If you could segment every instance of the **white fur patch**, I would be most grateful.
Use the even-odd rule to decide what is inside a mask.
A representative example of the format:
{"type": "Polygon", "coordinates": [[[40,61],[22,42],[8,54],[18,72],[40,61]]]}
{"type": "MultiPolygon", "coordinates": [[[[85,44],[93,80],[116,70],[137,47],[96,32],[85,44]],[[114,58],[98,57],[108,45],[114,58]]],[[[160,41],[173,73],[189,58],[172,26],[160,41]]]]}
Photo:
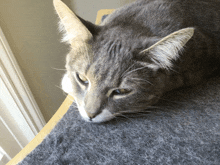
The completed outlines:
{"type": "Polygon", "coordinates": [[[79,110],[81,116],[85,121],[95,123],[99,123],[108,121],[114,118],[115,116],[110,112],[106,109],[105,109],[99,114],[94,118],[90,119],[85,110],[84,107],[80,106],[78,106],[78,110],[79,110]]]}
{"type": "Polygon", "coordinates": [[[90,122],[90,119],[87,114],[85,110],[82,106],[78,106],[78,110],[79,110],[81,116],[85,121],[90,122]]]}
{"type": "Polygon", "coordinates": [[[61,20],[58,22],[58,28],[60,33],[62,33],[62,35],[61,42],[65,42],[70,44],[70,35],[69,37],[67,32],[68,31],[66,31],[64,26],[61,20]]]}
{"type": "Polygon", "coordinates": [[[108,121],[116,117],[111,113],[111,112],[106,109],[105,109],[103,110],[102,111],[102,112],[94,118],[93,117],[92,122],[97,123],[108,121]]]}
{"type": "Polygon", "coordinates": [[[69,94],[73,92],[71,81],[67,74],[63,74],[65,75],[63,76],[61,84],[62,88],[63,91],[69,94]]]}

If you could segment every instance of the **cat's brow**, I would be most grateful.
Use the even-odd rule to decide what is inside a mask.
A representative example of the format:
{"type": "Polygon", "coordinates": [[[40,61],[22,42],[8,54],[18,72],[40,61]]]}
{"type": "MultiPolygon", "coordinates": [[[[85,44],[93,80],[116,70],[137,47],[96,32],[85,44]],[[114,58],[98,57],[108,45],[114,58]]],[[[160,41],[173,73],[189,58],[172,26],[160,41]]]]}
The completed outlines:
{"type": "Polygon", "coordinates": [[[144,67],[137,68],[127,72],[126,73],[124,76],[128,76],[127,75],[137,71],[138,70],[144,69],[149,67],[147,66],[142,66],[144,67]]]}
{"type": "Polygon", "coordinates": [[[85,69],[85,75],[87,75],[91,66],[91,64],[88,64],[85,69]]]}

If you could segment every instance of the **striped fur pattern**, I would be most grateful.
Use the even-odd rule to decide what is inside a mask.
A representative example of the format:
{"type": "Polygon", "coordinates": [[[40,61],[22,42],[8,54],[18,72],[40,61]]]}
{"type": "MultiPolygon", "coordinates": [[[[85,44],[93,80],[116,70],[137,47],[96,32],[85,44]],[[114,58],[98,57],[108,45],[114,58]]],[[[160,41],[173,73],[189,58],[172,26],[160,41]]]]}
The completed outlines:
{"type": "Polygon", "coordinates": [[[62,87],[64,91],[73,95],[79,111],[81,115],[86,121],[96,123],[105,122],[125,113],[132,113],[141,112],[153,108],[155,104],[165,92],[181,87],[194,85],[203,81],[219,68],[220,44],[220,0],[214,0],[139,0],[135,2],[118,9],[113,13],[107,17],[105,21],[99,26],[93,24],[85,20],[74,14],[61,0],[54,0],[54,5],[60,20],[61,30],[65,34],[63,40],[69,44],[71,49],[66,59],[66,67],[67,71],[62,81],[62,87]]]}

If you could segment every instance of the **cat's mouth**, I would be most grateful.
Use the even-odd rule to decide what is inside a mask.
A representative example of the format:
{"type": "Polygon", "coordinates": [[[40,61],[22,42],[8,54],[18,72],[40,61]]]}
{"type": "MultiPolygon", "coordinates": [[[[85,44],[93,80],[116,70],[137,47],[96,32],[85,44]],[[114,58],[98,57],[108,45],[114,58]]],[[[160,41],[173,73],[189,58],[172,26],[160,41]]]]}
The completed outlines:
{"type": "Polygon", "coordinates": [[[149,113],[152,112],[148,109],[145,109],[134,111],[131,110],[118,112],[119,113],[113,113],[115,114],[111,113],[108,109],[103,109],[100,113],[93,117],[89,117],[89,116],[86,111],[82,106],[78,106],[78,109],[81,116],[86,122],[95,123],[101,123],[106,122],[113,119],[117,117],[124,117],[128,118],[125,116],[129,115],[128,116],[132,115],[133,116],[135,114],[149,113]]]}
{"type": "Polygon", "coordinates": [[[93,117],[89,117],[89,116],[84,107],[79,105],[77,102],[76,98],[75,101],[77,105],[79,112],[82,118],[87,122],[96,123],[100,123],[108,121],[116,117],[114,116],[116,115],[114,115],[107,109],[106,108],[101,111],[100,113],[93,117]]]}
{"type": "Polygon", "coordinates": [[[97,115],[96,116],[92,118],[93,117],[89,117],[87,113],[83,107],[78,107],[78,109],[80,113],[80,114],[85,121],[95,123],[99,123],[108,121],[116,117],[112,113],[106,109],[102,110],[102,112],[97,115]]]}

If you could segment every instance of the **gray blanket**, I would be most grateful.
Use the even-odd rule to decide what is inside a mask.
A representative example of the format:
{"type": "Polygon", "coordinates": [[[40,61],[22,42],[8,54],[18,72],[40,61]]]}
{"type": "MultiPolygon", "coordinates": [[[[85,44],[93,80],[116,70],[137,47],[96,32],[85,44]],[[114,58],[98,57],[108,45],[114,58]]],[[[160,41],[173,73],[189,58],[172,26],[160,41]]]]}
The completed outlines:
{"type": "Polygon", "coordinates": [[[74,103],[68,111],[52,131],[35,150],[30,153],[19,165],[100,165],[120,165],[129,164],[140,165],[146,164],[150,165],[165,164],[210,165],[220,165],[220,78],[216,77],[193,88],[186,88],[173,91],[164,96],[157,105],[155,109],[148,113],[130,114],[123,117],[119,117],[111,121],[100,124],[92,124],[84,122],[79,115],[74,103]]]}

